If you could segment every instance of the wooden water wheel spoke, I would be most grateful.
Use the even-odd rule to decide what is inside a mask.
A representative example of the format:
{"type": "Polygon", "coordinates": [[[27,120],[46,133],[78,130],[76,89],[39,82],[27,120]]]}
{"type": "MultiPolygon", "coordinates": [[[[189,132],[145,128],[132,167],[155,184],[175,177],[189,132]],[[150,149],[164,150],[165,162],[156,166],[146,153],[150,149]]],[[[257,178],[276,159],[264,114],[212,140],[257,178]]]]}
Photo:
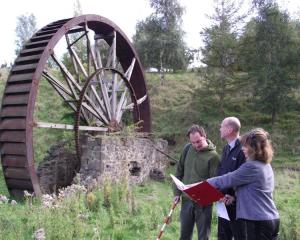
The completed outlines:
{"type": "Polygon", "coordinates": [[[93,86],[91,86],[91,93],[93,93],[95,98],[96,99],[98,104],[97,106],[99,106],[101,110],[101,111],[104,115],[102,116],[106,116],[104,118],[106,123],[108,123],[109,115],[107,112],[107,110],[104,102],[98,94],[98,93],[95,87],[93,86]]]}
{"type": "MultiPolygon", "coordinates": [[[[127,105],[125,103],[123,109],[124,110],[132,110],[134,108],[134,104],[132,103],[131,103],[127,105]]],[[[146,95],[141,98],[137,100],[137,104],[139,105],[143,103],[147,98],[147,95],[146,95]]]]}
{"type": "Polygon", "coordinates": [[[42,128],[53,133],[52,129],[75,130],[76,150],[79,157],[80,155],[78,149],[80,144],[78,131],[112,132],[120,130],[124,121],[122,117],[128,108],[132,113],[132,118],[125,119],[134,123],[141,123],[140,130],[147,132],[151,131],[150,108],[143,70],[137,55],[130,42],[123,32],[111,21],[103,17],[95,15],[85,15],[77,17],[56,21],[47,25],[39,30],[26,44],[15,61],[8,78],[4,92],[0,115],[0,151],[4,176],[9,192],[13,195],[22,195],[24,190],[33,191],[39,196],[42,194],[34,160],[35,134],[41,134],[37,128],[42,128]],[[45,106],[35,106],[38,99],[52,97],[45,106]],[[62,115],[52,117],[53,113],[62,115]],[[76,121],[72,124],[74,117],[76,121]]]}
{"type": "MultiPolygon", "coordinates": [[[[127,110],[133,110],[134,108],[134,103],[131,103],[127,105],[127,97],[126,99],[125,97],[123,102],[120,102],[120,108],[118,109],[117,116],[117,121],[120,121],[124,112],[127,110]]],[[[137,105],[139,105],[143,103],[147,98],[147,95],[145,95],[145,96],[137,100],[137,105]]]]}
{"type": "Polygon", "coordinates": [[[116,114],[116,118],[117,122],[120,122],[121,120],[122,115],[124,111],[123,109],[123,105],[127,103],[126,92],[124,91],[120,99],[117,110],[116,114]]]}
{"type": "MultiPolygon", "coordinates": [[[[108,108],[105,103],[105,99],[102,99],[103,93],[102,95],[101,91],[97,91],[95,87],[92,84],[91,89],[91,90],[89,93],[89,97],[95,102],[97,106],[99,106],[101,110],[105,117],[102,118],[106,121],[104,122],[108,122],[107,118],[109,118],[109,113],[108,115],[107,108],[108,108]]],[[[87,41],[88,57],[89,55],[91,56],[94,68],[94,70],[96,70],[98,66],[93,53],[90,46],[91,44],[87,33],[87,41]]],[[[89,62],[88,69],[89,69],[88,72],[91,68],[90,67],[90,60],[89,62]]],[[[98,76],[97,75],[97,79],[100,79],[98,76]]],[[[90,59],[89,56],[88,59],[90,59]]],[[[87,77],[86,74],[85,77],[87,77]]],[[[102,80],[98,80],[100,81],[102,80]]]]}
{"type": "Polygon", "coordinates": [[[112,36],[113,38],[111,46],[110,45],[109,53],[106,65],[107,69],[108,68],[110,67],[115,68],[116,64],[116,33],[117,32],[113,31],[112,36]]]}
{"type": "Polygon", "coordinates": [[[136,62],[136,58],[133,58],[131,64],[125,73],[126,78],[130,81],[133,70],[134,67],[136,62]]]}
{"type": "MultiPolygon", "coordinates": [[[[78,99],[78,95],[75,88],[76,88],[69,79],[70,78],[65,77],[65,81],[67,84],[67,86],[66,86],[62,83],[48,71],[46,70],[43,71],[43,76],[51,83],[55,84],[57,86],[71,97],[75,100],[78,99]]],[[[66,76],[65,74],[64,76],[66,76]]]]}
{"type": "Polygon", "coordinates": [[[64,78],[65,76],[65,79],[68,84],[68,85],[72,85],[77,88],[76,89],[80,91],[82,87],[79,84],[74,78],[72,74],[70,73],[65,65],[53,54],[51,55],[53,59],[59,67],[63,75],[64,78]]]}
{"type": "MultiPolygon", "coordinates": [[[[73,110],[76,111],[76,104],[74,104],[78,101],[75,99],[73,94],[61,83],[52,76],[45,72],[44,76],[58,93],[73,110]]],[[[104,115],[103,115],[101,110],[100,110],[94,105],[90,99],[90,98],[85,95],[84,98],[85,100],[90,102],[92,104],[88,105],[87,103],[83,103],[83,105],[82,114],[87,124],[90,124],[90,120],[87,116],[86,111],[87,111],[96,118],[103,124],[108,123],[108,121],[104,115]]]]}
{"type": "MultiPolygon", "coordinates": [[[[118,104],[116,114],[116,118],[118,122],[120,121],[123,113],[126,109],[126,107],[125,107],[127,103],[127,93],[128,89],[126,87],[123,91],[122,96],[121,94],[120,100],[118,104]]],[[[130,81],[130,80],[133,70],[136,60],[137,59],[133,58],[131,64],[128,69],[127,69],[125,73],[125,77],[130,81]]],[[[124,81],[120,81],[120,83],[118,87],[118,91],[124,84],[124,81]]],[[[138,100],[137,103],[139,104],[142,102],[138,100]]],[[[132,107],[131,108],[127,108],[128,109],[132,110],[134,108],[132,107]]],[[[144,95],[143,99],[145,97],[144,95]]],[[[131,105],[134,106],[133,104],[131,105]]]]}
{"type": "Polygon", "coordinates": [[[100,45],[101,47],[100,42],[102,40],[95,40],[95,44],[94,49],[96,60],[98,67],[99,68],[103,68],[102,60],[101,58],[100,45]]]}
{"type": "MultiPolygon", "coordinates": [[[[58,66],[59,67],[66,82],[72,94],[72,100],[78,100],[78,96],[77,92],[80,92],[82,88],[76,81],[68,70],[66,66],[58,59],[54,53],[50,55],[54,61],[58,66]]],[[[48,76],[51,78],[46,78],[52,82],[55,82],[62,87],[63,85],[63,84],[58,82],[60,81],[58,80],[53,77],[52,78],[48,72],[46,76],[48,76]]],[[[82,113],[83,117],[85,121],[89,124],[90,122],[88,118],[88,116],[84,109],[83,108],[82,113]]],[[[67,87],[63,87],[66,91],[67,87]]],[[[44,73],[46,72],[44,69],[44,73]]],[[[75,104],[71,104],[72,106],[75,104]]],[[[59,90],[58,93],[60,94],[59,90]]],[[[73,106],[72,109],[74,110],[73,106]]],[[[66,99],[65,99],[63,100],[68,100],[66,99]]],[[[71,96],[70,92],[69,93],[71,96]]]]}
{"type": "MultiPolygon", "coordinates": [[[[86,23],[84,26],[85,28],[87,41],[87,45],[88,59],[91,59],[92,63],[93,63],[94,71],[99,68],[97,62],[96,57],[92,49],[92,45],[89,35],[90,30],[89,29],[86,23]]],[[[92,74],[91,73],[91,71],[90,60],[89,62],[88,75],[92,74]]]]}
{"type": "MultiPolygon", "coordinates": [[[[136,59],[134,58],[133,58],[131,63],[129,67],[126,71],[125,73],[125,77],[130,81],[134,66],[135,66],[136,59]]],[[[118,86],[119,89],[124,83],[125,82],[121,81],[118,86]]]]}
{"type": "Polygon", "coordinates": [[[109,117],[110,120],[112,117],[110,109],[111,109],[111,106],[109,97],[107,83],[106,85],[104,78],[105,80],[105,75],[101,76],[101,73],[99,76],[99,80],[101,87],[101,91],[105,105],[106,110],[107,114],[109,117]]]}
{"type": "MultiPolygon", "coordinates": [[[[63,74],[66,78],[65,79],[71,90],[74,86],[76,88],[79,93],[82,89],[82,88],[76,81],[71,74],[60,60],[53,54],[52,53],[52,57],[57,64],[60,68],[63,74]]],[[[97,112],[97,116],[101,117],[101,119],[103,119],[105,123],[108,123],[107,117],[103,114],[103,111],[104,107],[102,102],[95,90],[94,93],[97,97],[96,98],[102,110],[97,107],[95,103],[89,96],[85,95],[85,100],[91,105],[93,110],[92,114],[95,115],[94,112],[97,112]]],[[[78,100],[78,96],[74,90],[74,99],[78,100]]],[[[85,116],[84,115],[84,119],[88,122],[90,122],[86,119],[89,117],[85,116]]],[[[86,115],[86,114],[83,109],[83,114],[86,115]]]]}
{"type": "MultiPolygon", "coordinates": [[[[116,118],[117,122],[120,122],[122,117],[123,113],[125,110],[124,106],[126,106],[127,102],[127,96],[126,98],[127,92],[127,88],[125,88],[124,91],[121,96],[116,111],[116,118]]],[[[125,76],[129,82],[133,71],[136,60],[137,59],[133,58],[131,63],[129,67],[126,71],[125,74],[125,76]]],[[[120,81],[117,88],[117,91],[120,91],[121,87],[124,85],[124,81],[120,81]]],[[[130,109],[132,109],[131,107],[130,109]]]]}
{"type": "Polygon", "coordinates": [[[45,69],[43,72],[43,77],[45,77],[48,81],[55,89],[64,94],[64,96],[67,95],[74,100],[76,99],[73,92],[71,92],[69,88],[68,88],[62,83],[47,71],[45,69]]]}
{"type": "MultiPolygon", "coordinates": [[[[40,128],[48,128],[57,129],[74,130],[75,128],[75,126],[74,125],[64,124],[53,123],[41,122],[34,122],[34,126],[40,128]]],[[[78,128],[79,130],[88,131],[105,132],[108,130],[106,127],[99,127],[83,126],[79,126],[78,128]]]]}
{"type": "MultiPolygon", "coordinates": [[[[98,81],[99,86],[100,88],[100,92],[101,96],[102,96],[106,114],[110,120],[111,116],[109,100],[107,85],[104,82],[104,75],[102,70],[99,75],[95,76],[98,81]]],[[[102,60],[101,55],[101,46],[100,41],[105,41],[101,39],[96,39],[94,49],[96,57],[96,62],[99,69],[103,68],[102,60]]]]}
{"type": "Polygon", "coordinates": [[[104,116],[94,104],[88,105],[90,104],[84,103],[82,103],[82,105],[85,109],[89,111],[89,113],[90,113],[102,123],[105,124],[103,123],[108,123],[104,116]]]}
{"type": "Polygon", "coordinates": [[[111,110],[112,114],[112,119],[115,119],[116,117],[116,113],[117,97],[117,75],[118,74],[114,73],[112,75],[112,95],[111,93],[112,99],[112,106],[111,110]]]}
{"type": "MultiPolygon", "coordinates": [[[[100,90],[99,94],[97,98],[101,96],[103,104],[103,109],[109,119],[111,119],[111,110],[110,112],[111,105],[109,100],[108,87],[104,80],[105,77],[102,70],[96,77],[98,83],[100,88],[100,90]]],[[[98,38],[95,42],[95,47],[94,47],[96,63],[99,69],[103,67],[101,55],[100,43],[99,45],[100,40],[98,38]]],[[[92,87],[93,92],[95,92],[93,88],[92,87]]]]}
{"type": "Polygon", "coordinates": [[[118,116],[117,118],[120,122],[123,110],[123,106],[126,99],[126,103],[127,101],[127,95],[126,97],[127,92],[127,88],[125,88],[121,96],[120,100],[118,104],[117,113],[116,111],[116,116],[118,116]]]}
{"type": "Polygon", "coordinates": [[[49,83],[62,98],[74,111],[76,108],[75,100],[74,95],[71,91],[58,80],[48,72],[45,69],[42,76],[49,82],[49,83]]]}
{"type": "MultiPolygon", "coordinates": [[[[79,72],[78,67],[75,60],[73,55],[72,54],[72,50],[71,52],[69,47],[67,47],[68,53],[69,51],[70,56],[75,72],[77,79],[78,83],[79,81],[79,72]]],[[[70,40],[68,34],[66,34],[65,37],[67,45],[68,46],[70,46],[70,40]]]]}
{"type": "MultiPolygon", "coordinates": [[[[110,111],[111,119],[115,119],[116,109],[116,76],[114,72],[113,71],[111,78],[106,78],[112,80],[108,81],[107,87],[104,89],[108,92],[104,94],[108,97],[109,100],[108,103],[108,111],[110,111]],[[109,93],[110,90],[110,95],[109,93]]],[[[116,67],[116,33],[117,32],[113,31],[113,36],[112,43],[109,50],[109,53],[106,65],[107,68],[111,68],[115,69],[116,67]]]]}
{"type": "Polygon", "coordinates": [[[72,54],[74,57],[76,63],[79,68],[86,79],[88,76],[88,74],[81,61],[77,54],[72,48],[72,46],[70,46],[70,52],[72,52],[72,54]]]}
{"type": "Polygon", "coordinates": [[[48,81],[51,85],[57,92],[74,111],[76,108],[74,95],[61,83],[53,76],[49,73],[44,70],[43,75],[48,81]]]}
{"type": "Polygon", "coordinates": [[[74,33],[72,30],[67,33],[66,35],[67,45],[67,49],[69,53],[76,73],[77,81],[79,83],[81,82],[80,75],[80,69],[81,71],[81,72],[84,76],[85,69],[79,64],[81,64],[80,59],[77,55],[73,48],[72,48],[75,44],[81,40],[86,36],[86,32],[84,28],[77,28],[77,30],[75,32],[75,39],[73,33],[74,33]],[[72,39],[73,40],[71,43],[71,41],[68,37],[71,33],[72,39]],[[77,36],[78,34],[76,33],[81,33],[81,35],[77,36]]]}

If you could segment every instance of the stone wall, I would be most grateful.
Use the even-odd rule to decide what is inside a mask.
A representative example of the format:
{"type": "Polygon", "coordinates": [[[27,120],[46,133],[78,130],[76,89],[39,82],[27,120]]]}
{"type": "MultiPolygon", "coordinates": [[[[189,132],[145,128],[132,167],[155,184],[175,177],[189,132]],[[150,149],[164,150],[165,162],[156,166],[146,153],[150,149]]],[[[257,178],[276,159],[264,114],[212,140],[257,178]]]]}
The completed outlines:
{"type": "Polygon", "coordinates": [[[135,137],[122,137],[118,136],[112,137],[108,136],[100,137],[83,136],[81,142],[82,146],[81,150],[82,154],[81,159],[81,163],[79,163],[75,154],[70,151],[68,142],[62,141],[53,146],[49,149],[48,153],[43,162],[39,164],[37,171],[40,181],[40,185],[43,193],[55,192],[58,188],[67,186],[71,184],[76,173],[79,171],[75,181],[81,181],[83,185],[100,184],[105,180],[109,180],[113,182],[118,182],[128,178],[129,184],[141,184],[151,176],[159,180],[164,179],[164,171],[167,166],[169,161],[165,156],[155,149],[156,148],[164,152],[168,151],[168,145],[167,141],[160,139],[154,139],[135,137]]]}
{"type": "Polygon", "coordinates": [[[108,179],[111,181],[116,182],[128,179],[131,184],[138,184],[142,183],[149,178],[150,174],[163,173],[168,164],[168,159],[162,154],[155,149],[156,148],[164,152],[167,152],[168,145],[167,141],[160,139],[155,139],[131,137],[108,137],[106,136],[101,138],[85,137],[82,144],[81,168],[80,173],[83,181],[87,179],[96,179],[96,181],[101,183],[103,180],[108,179]]]}
{"type": "Polygon", "coordinates": [[[68,141],[61,141],[56,144],[50,147],[45,158],[39,165],[37,169],[37,174],[39,177],[40,186],[43,193],[50,193],[58,190],[58,188],[65,187],[71,184],[76,173],[79,169],[80,164],[74,152],[70,150],[70,145],[68,141]]]}

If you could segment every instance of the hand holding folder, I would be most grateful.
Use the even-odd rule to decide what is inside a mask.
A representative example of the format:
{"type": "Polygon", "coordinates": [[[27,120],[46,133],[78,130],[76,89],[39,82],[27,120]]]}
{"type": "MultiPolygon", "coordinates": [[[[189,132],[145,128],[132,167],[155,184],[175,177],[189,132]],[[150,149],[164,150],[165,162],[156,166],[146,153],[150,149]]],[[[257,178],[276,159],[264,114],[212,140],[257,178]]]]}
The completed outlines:
{"type": "Polygon", "coordinates": [[[183,192],[195,202],[202,206],[205,206],[217,201],[224,197],[224,196],[221,192],[211,185],[206,181],[204,181],[196,183],[186,185],[183,183],[177,178],[174,175],[170,174],[170,175],[177,187],[177,188],[183,192]]]}

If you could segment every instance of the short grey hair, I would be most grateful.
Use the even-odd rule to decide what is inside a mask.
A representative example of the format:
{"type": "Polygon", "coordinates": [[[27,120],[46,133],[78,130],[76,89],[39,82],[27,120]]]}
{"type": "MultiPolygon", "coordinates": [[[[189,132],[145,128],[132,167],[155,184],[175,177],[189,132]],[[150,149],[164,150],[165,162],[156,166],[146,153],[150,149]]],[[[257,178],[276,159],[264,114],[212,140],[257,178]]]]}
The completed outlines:
{"type": "Polygon", "coordinates": [[[241,125],[240,120],[236,117],[228,117],[223,120],[224,121],[226,125],[228,125],[233,128],[233,129],[235,132],[239,132],[241,127],[241,125]]]}

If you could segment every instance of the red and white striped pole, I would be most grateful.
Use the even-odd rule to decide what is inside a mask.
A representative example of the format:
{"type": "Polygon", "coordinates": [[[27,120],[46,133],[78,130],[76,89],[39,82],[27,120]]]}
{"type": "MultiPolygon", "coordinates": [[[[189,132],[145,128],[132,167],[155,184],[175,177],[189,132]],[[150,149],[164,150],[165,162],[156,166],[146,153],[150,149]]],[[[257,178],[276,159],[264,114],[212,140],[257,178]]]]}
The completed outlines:
{"type": "Polygon", "coordinates": [[[160,240],[162,235],[164,232],[166,225],[170,223],[171,217],[173,213],[175,208],[177,205],[179,201],[179,199],[178,199],[174,201],[173,202],[173,203],[170,211],[167,217],[165,218],[164,223],[160,230],[158,237],[157,236],[156,240],[160,240]]]}

